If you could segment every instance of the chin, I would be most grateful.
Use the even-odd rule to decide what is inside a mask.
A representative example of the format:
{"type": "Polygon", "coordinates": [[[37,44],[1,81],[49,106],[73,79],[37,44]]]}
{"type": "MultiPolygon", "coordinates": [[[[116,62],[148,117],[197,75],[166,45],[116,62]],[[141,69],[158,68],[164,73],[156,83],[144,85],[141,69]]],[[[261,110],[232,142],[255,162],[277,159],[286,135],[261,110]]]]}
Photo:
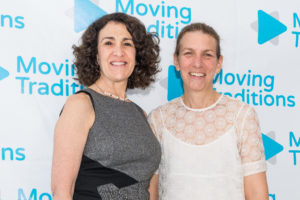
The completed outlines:
{"type": "Polygon", "coordinates": [[[122,82],[126,81],[127,82],[129,77],[125,76],[127,77],[114,77],[113,76],[112,81],[117,82],[122,82]]]}
{"type": "Polygon", "coordinates": [[[185,88],[191,91],[199,91],[199,92],[204,90],[205,87],[202,85],[190,85],[186,87],[185,88]]]}

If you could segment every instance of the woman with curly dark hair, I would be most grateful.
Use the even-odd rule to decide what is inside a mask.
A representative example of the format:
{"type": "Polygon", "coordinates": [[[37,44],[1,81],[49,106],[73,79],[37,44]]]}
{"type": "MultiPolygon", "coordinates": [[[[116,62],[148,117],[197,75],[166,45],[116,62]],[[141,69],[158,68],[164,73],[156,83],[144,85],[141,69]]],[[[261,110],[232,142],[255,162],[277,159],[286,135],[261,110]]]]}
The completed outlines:
{"type": "Polygon", "coordinates": [[[147,33],[144,25],[137,18],[121,13],[113,13],[102,17],[89,26],[83,35],[80,46],[73,46],[75,58],[75,64],[79,82],[87,87],[87,88],[68,98],[60,117],[55,127],[53,160],[52,169],[52,190],[55,200],[84,200],[105,199],[109,200],[120,199],[149,199],[150,180],[154,172],[158,167],[161,154],[159,144],[152,132],[142,109],[127,98],[126,93],[127,88],[146,88],[154,79],[154,75],[158,72],[159,52],[158,38],[153,34],[147,33]]]}

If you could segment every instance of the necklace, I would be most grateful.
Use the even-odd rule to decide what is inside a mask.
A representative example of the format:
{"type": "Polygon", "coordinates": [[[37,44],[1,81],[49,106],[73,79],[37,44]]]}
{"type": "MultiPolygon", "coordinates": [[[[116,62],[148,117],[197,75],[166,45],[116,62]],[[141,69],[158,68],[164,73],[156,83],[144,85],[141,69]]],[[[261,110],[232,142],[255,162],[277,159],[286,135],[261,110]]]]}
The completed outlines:
{"type": "Polygon", "coordinates": [[[104,89],[101,89],[96,83],[95,85],[100,91],[100,92],[106,96],[108,96],[115,99],[123,101],[128,101],[130,100],[126,97],[126,93],[125,95],[125,98],[122,98],[118,96],[103,90],[104,89]]]}

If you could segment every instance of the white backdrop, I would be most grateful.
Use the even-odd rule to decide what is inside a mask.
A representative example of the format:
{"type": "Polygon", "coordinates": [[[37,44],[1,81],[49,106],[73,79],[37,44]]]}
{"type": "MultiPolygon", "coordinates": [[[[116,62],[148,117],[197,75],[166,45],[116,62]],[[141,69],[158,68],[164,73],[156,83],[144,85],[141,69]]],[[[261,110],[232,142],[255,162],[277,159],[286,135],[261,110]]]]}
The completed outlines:
{"type": "Polygon", "coordinates": [[[224,62],[222,73],[217,75],[215,87],[219,91],[243,100],[254,106],[258,113],[264,138],[268,166],[269,200],[293,200],[300,199],[299,187],[300,183],[300,150],[299,99],[300,48],[298,42],[300,35],[300,1],[296,0],[263,0],[242,1],[234,0],[223,1],[213,0],[208,1],[198,0],[70,0],[46,0],[42,1],[32,0],[1,0],[0,5],[0,124],[0,200],[51,200],[50,177],[54,126],[60,111],[67,97],[81,88],[73,79],[74,75],[71,67],[73,58],[71,46],[78,43],[80,36],[90,22],[104,14],[118,11],[128,13],[143,20],[149,31],[157,31],[161,39],[161,71],[157,77],[157,81],[147,90],[133,90],[128,92],[129,98],[137,103],[148,113],[154,108],[179,95],[181,91],[173,72],[172,56],[178,31],[188,23],[201,21],[213,26],[221,36],[221,45],[224,62]]]}

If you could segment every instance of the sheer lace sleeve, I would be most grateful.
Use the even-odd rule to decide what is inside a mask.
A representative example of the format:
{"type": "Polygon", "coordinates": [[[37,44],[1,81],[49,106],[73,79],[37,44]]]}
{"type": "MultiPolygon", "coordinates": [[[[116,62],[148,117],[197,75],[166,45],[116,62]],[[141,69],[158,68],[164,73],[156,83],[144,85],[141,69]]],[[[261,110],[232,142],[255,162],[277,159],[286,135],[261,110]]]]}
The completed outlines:
{"type": "Polygon", "coordinates": [[[239,131],[239,149],[243,167],[244,175],[245,176],[261,172],[266,171],[266,164],[265,160],[264,149],[262,141],[262,137],[259,123],[257,114],[253,108],[246,104],[242,110],[241,110],[240,114],[240,118],[238,121],[239,131]]]}
{"type": "MultiPolygon", "coordinates": [[[[153,132],[157,138],[159,142],[161,142],[162,132],[163,123],[162,121],[160,108],[158,108],[154,110],[148,115],[148,123],[149,123],[151,127],[153,132]]],[[[155,174],[159,174],[158,171],[159,173],[160,165],[159,168],[153,173],[155,174]]]]}
{"type": "Polygon", "coordinates": [[[162,120],[160,110],[160,108],[158,108],[154,110],[148,115],[148,121],[155,135],[159,141],[161,140],[162,132],[163,123],[162,120]]]}

